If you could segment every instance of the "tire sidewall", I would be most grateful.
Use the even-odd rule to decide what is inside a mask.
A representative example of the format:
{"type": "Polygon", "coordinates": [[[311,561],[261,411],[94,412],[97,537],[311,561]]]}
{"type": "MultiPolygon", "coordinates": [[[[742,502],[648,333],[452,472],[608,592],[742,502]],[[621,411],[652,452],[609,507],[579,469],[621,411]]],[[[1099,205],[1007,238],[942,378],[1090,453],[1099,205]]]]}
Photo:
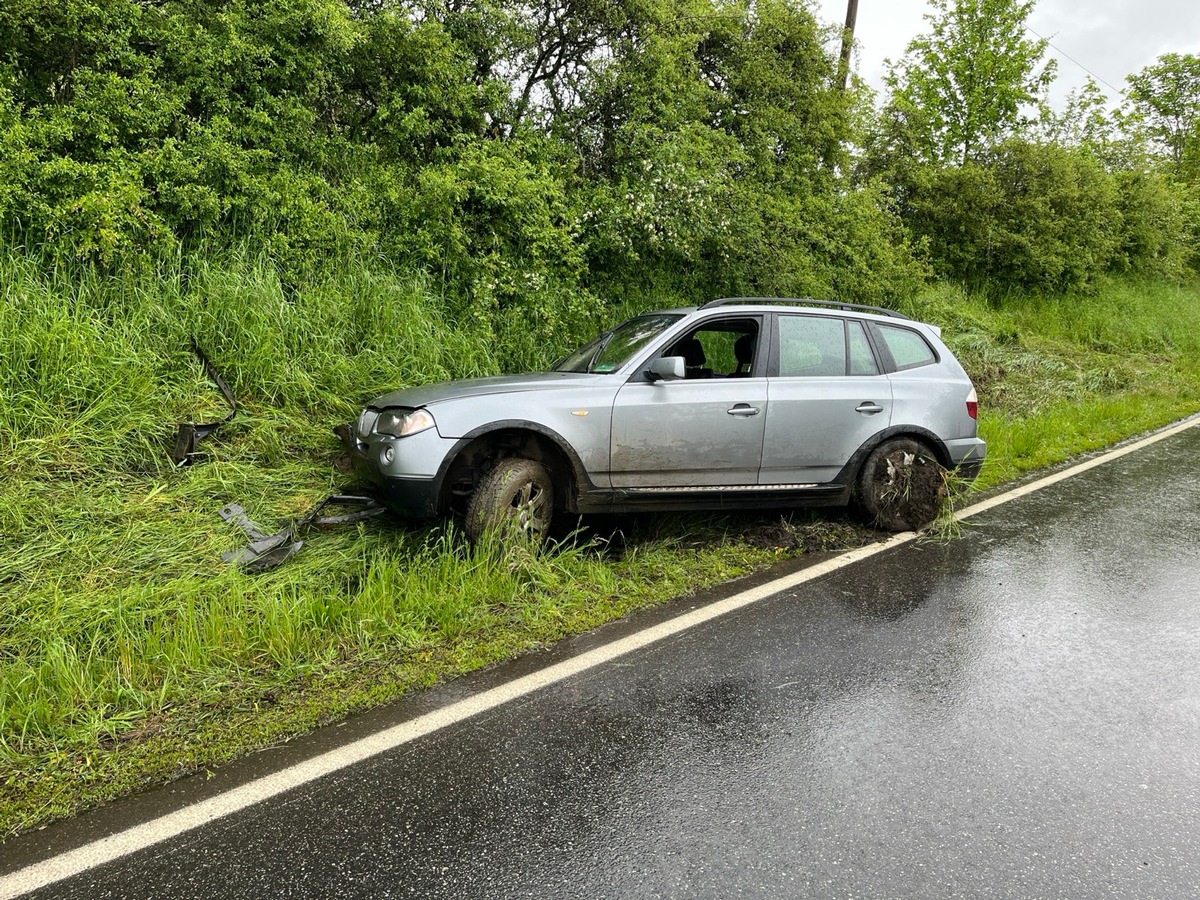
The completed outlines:
{"type": "Polygon", "coordinates": [[[524,535],[539,543],[548,531],[553,513],[554,495],[553,482],[546,468],[537,461],[521,457],[511,457],[502,460],[482,478],[471,497],[467,510],[465,523],[467,532],[472,541],[479,542],[488,532],[502,529],[512,533],[524,535]],[[534,484],[544,498],[545,509],[540,525],[524,529],[516,528],[513,501],[524,488],[529,484],[534,484]]]}
{"type": "Polygon", "coordinates": [[[923,443],[911,438],[895,438],[883,442],[870,453],[861,471],[858,484],[858,501],[869,521],[877,527],[894,532],[918,530],[926,526],[935,518],[944,494],[944,486],[940,466],[932,452],[923,443]],[[929,466],[929,475],[925,477],[925,491],[931,490],[930,485],[934,485],[934,497],[922,496],[918,502],[901,497],[887,498],[890,491],[904,491],[906,486],[897,483],[897,476],[888,472],[888,459],[892,458],[894,468],[902,462],[901,454],[912,456],[911,468],[899,478],[912,478],[918,466],[929,466]]]}

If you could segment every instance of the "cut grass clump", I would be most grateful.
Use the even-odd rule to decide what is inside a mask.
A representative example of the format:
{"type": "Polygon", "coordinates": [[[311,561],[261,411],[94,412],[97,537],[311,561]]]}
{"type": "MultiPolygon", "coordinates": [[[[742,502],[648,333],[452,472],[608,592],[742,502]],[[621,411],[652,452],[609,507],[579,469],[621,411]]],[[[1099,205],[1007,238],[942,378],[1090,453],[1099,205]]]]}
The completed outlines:
{"type": "MultiPolygon", "coordinates": [[[[415,528],[386,518],[306,537],[305,550],[279,570],[251,577],[220,562],[246,538],[215,513],[235,501],[268,530],[281,527],[342,483],[332,429],[375,393],[402,385],[499,371],[502,352],[489,321],[455,322],[424,279],[358,265],[298,291],[284,291],[268,260],[247,256],[165,263],[154,275],[104,276],[89,270],[48,269],[15,250],[0,258],[0,508],[0,835],[6,835],[248,750],[668,599],[794,555],[855,545],[874,538],[836,510],[795,515],[660,515],[588,520],[551,553],[494,546],[471,548],[452,523],[415,528]],[[167,456],[174,423],[223,415],[223,402],[188,348],[195,334],[238,398],[239,415],[201,445],[198,464],[175,470],[167,456]]],[[[1200,409],[1200,292],[1194,288],[1114,283],[1094,297],[1069,300],[1010,297],[1002,308],[946,287],[914,300],[909,313],[938,325],[981,389],[981,432],[990,445],[981,485],[992,485],[1200,409]]],[[[544,365],[569,347],[543,342],[520,353],[544,365]]],[[[588,327],[576,321],[562,344],[588,327]]]]}

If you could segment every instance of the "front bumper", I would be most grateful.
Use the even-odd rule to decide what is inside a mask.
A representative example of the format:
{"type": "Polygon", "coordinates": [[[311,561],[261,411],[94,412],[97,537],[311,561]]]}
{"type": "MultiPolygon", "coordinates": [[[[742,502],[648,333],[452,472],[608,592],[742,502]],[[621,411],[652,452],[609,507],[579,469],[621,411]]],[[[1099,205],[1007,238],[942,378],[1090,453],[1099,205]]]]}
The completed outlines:
{"type": "Polygon", "coordinates": [[[456,442],[441,438],[434,429],[401,438],[395,438],[373,434],[364,437],[356,433],[354,422],[337,430],[357,475],[374,486],[374,493],[382,504],[399,515],[411,518],[430,518],[440,514],[441,463],[456,442]],[[385,450],[391,450],[390,462],[385,457],[385,450]]]}

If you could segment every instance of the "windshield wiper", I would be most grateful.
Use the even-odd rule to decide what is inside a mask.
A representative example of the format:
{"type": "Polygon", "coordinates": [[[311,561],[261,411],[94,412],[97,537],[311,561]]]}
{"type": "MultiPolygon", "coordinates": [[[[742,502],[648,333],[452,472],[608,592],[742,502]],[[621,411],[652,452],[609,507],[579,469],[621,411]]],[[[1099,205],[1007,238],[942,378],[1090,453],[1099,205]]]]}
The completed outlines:
{"type": "Polygon", "coordinates": [[[594,373],[593,367],[614,336],[615,331],[610,331],[603,334],[598,338],[596,350],[591,355],[586,366],[585,371],[588,375],[594,373]]]}

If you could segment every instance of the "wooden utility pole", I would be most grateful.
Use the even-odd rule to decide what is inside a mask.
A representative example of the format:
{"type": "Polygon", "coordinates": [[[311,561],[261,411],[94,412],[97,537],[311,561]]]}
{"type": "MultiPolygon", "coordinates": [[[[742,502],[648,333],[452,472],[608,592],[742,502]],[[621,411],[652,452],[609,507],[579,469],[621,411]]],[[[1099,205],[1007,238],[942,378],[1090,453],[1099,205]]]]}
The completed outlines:
{"type": "Polygon", "coordinates": [[[850,70],[850,65],[858,8],[858,0],[848,0],[848,6],[845,27],[843,33],[839,67],[839,84],[842,91],[847,89],[850,70]]]}

